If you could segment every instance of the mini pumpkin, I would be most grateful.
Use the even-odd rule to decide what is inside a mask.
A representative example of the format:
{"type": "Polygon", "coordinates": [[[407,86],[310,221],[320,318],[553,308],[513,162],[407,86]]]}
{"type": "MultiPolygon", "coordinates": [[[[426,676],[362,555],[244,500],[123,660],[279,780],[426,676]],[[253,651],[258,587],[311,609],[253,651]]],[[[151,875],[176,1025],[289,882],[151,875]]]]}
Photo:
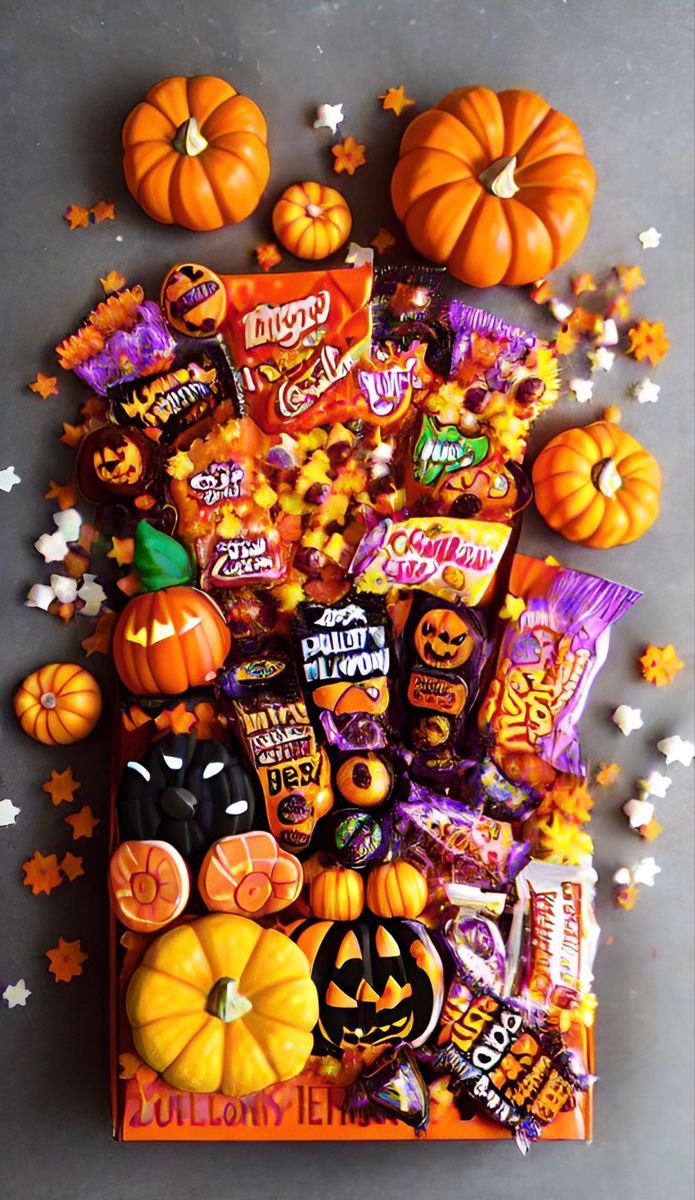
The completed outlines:
{"type": "Polygon", "coordinates": [[[514,89],[497,93],[484,86],[457,88],[410,123],[401,142],[400,156],[391,181],[392,204],[415,249],[434,262],[444,264],[455,277],[480,288],[502,283],[521,285],[540,279],[575,253],[587,230],[596,183],[594,170],[586,157],[581,135],[573,121],[531,90],[514,89]]]}
{"type": "Polygon", "coordinates": [[[405,1042],[417,1048],[431,1035],[439,1017],[443,1000],[443,968],[441,959],[425,927],[418,921],[376,919],[372,917],[350,922],[308,919],[292,929],[292,937],[307,956],[319,998],[319,1016],[315,1032],[314,1053],[338,1056],[346,1049],[382,1047],[405,1042]]]}
{"type": "Polygon", "coordinates": [[[295,901],[301,892],[303,880],[302,864],[293,855],[281,849],[272,835],[264,831],[254,831],[220,839],[211,846],[204,859],[198,879],[199,892],[207,908],[214,911],[221,911],[256,918],[280,911],[295,901]]]}
{"type": "Polygon", "coordinates": [[[27,735],[46,745],[66,745],[86,738],[98,721],[102,708],[101,692],[97,680],[87,671],[75,663],[52,663],[39,668],[24,679],[14,697],[14,709],[23,730],[27,735]]]}
{"type": "Polygon", "coordinates": [[[375,753],[369,753],[360,755],[352,755],[341,764],[336,773],[336,787],[343,799],[354,806],[364,808],[378,807],[387,800],[393,785],[393,776],[387,763],[375,753]]]}
{"type": "Polygon", "coordinates": [[[471,655],[475,646],[470,627],[459,613],[453,608],[429,608],[417,626],[414,636],[415,648],[420,659],[429,666],[445,670],[453,670],[462,666],[471,655]]]}
{"type": "Polygon", "coordinates": [[[380,864],[372,870],[367,881],[367,905],[374,914],[382,917],[417,918],[426,906],[428,898],[428,886],[424,874],[411,863],[401,860],[380,864]]]}
{"type": "Polygon", "coordinates": [[[262,112],[252,100],[237,93],[231,84],[215,76],[203,75],[190,78],[175,76],[162,80],[149,90],[144,101],[135,107],[125,121],[122,133],[125,179],[130,192],[147,214],[157,221],[199,231],[212,230],[244,220],[255,210],[269,177],[270,163],[267,148],[267,128],[262,112]]]}
{"type": "Polygon", "coordinates": [[[179,332],[192,337],[207,337],[217,332],[225,317],[227,309],[227,298],[224,284],[220,277],[203,265],[191,263],[180,263],[171,268],[163,282],[161,292],[161,304],[165,311],[168,323],[179,332]]]}
{"type": "Polygon", "coordinates": [[[273,228],[276,236],[286,250],[300,258],[315,260],[325,258],[344,244],[350,232],[352,223],[351,213],[345,200],[337,190],[316,182],[305,182],[291,185],[283,193],[275,205],[272,215],[273,228]]]}
{"type": "Polygon", "coordinates": [[[156,932],[172,921],[184,911],[190,895],[190,876],[185,860],[173,846],[154,840],[131,840],[122,843],[112,855],[109,866],[109,889],[112,908],[119,921],[130,930],[145,933],[156,932]]]}
{"type": "Polygon", "coordinates": [[[638,441],[615,424],[601,420],[581,428],[566,430],[548,442],[535,461],[532,474],[538,510],[550,527],[569,540],[589,547],[608,548],[629,543],[641,537],[658,517],[661,485],[660,466],[638,441]]]}
{"type": "Polygon", "coordinates": [[[312,1031],[318,1016],[317,996],[305,955],[286,935],[240,916],[216,913],[163,932],[149,945],[127,988],[126,1008],[136,1052],[144,1062],[158,1072],[170,1086],[187,1092],[220,1093],[237,1098],[296,1076],[304,1067],[312,1048],[312,1031]]]}
{"type": "Polygon", "coordinates": [[[354,920],[361,915],[364,905],[364,886],[362,878],[358,872],[348,868],[338,866],[327,868],[312,879],[310,887],[310,908],[315,917],[336,920],[354,920]]]}
{"type": "Polygon", "coordinates": [[[255,792],[247,771],[228,747],[217,740],[198,741],[193,734],[170,734],[152,743],[143,757],[125,762],[115,802],[121,839],[138,841],[155,839],[169,843],[187,860],[197,867],[213,841],[251,830],[255,817],[255,792]]]}

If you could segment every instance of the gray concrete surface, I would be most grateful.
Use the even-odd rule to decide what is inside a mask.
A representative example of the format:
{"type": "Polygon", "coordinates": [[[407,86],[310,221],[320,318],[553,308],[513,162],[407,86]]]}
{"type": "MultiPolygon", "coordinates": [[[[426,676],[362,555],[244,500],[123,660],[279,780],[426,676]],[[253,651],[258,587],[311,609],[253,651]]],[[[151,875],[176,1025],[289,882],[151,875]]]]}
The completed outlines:
{"type": "MultiPolygon", "coordinates": [[[[692,1036],[692,772],[675,766],[671,791],[658,808],[665,830],[653,850],[664,871],[630,915],[611,908],[608,883],[615,865],[635,860],[644,849],[619,812],[635,777],[659,762],[653,743],[667,732],[691,736],[692,626],[692,7],[689,0],[528,0],[250,1],[232,0],[24,0],[3,7],[2,91],[2,464],[13,463],[24,482],[0,500],[4,747],[0,759],[1,791],[23,809],[16,827],[0,830],[3,927],[0,972],[3,984],[24,975],[33,994],[26,1009],[0,1009],[3,1051],[2,1190],[5,1200],[123,1200],[131,1194],[181,1200],[185,1197],[362,1197],[498,1200],[517,1195],[565,1200],[683,1200],[691,1194],[692,1036]],[[524,1162],[512,1144],[116,1146],[110,1139],[107,1079],[105,820],[93,840],[73,847],[85,856],[86,877],[37,899],[20,885],[20,864],[35,848],[68,850],[70,832],[39,786],[51,769],[74,763],[83,785],[80,797],[105,819],[107,722],[79,751],[52,751],[32,745],[17,729],[9,705],[11,686],[38,663],[74,655],[83,631],[21,606],[28,586],[46,575],[31,543],[52,522],[42,495],[48,476],[65,477],[71,456],[55,439],[83,393],[78,381],[62,375],[60,396],[44,403],[24,389],[37,370],[50,368],[51,348],[98,295],[98,276],[114,266],[154,289],[168,265],[184,256],[230,272],[248,267],[253,246],[268,238],[272,199],[298,177],[332,180],[327,134],[311,130],[307,115],[321,101],[345,103],[345,130],[367,144],[368,166],[342,185],[355,210],[355,238],[366,243],[381,223],[395,228],[386,185],[404,123],[381,111],[376,98],[387,85],[402,83],[423,108],[455,85],[481,81],[490,86],[534,86],[578,121],[599,176],[592,226],[575,267],[600,271],[614,263],[639,262],[649,282],[634,302],[638,314],[665,321],[673,351],[654,375],[663,388],[660,405],[642,407],[624,398],[624,387],[642,371],[624,361],[597,383],[595,403],[581,410],[565,398],[537,432],[536,447],[558,428],[596,417],[607,402],[622,402],[625,426],[661,458],[666,473],[662,517],[650,533],[634,546],[606,553],[572,549],[529,516],[522,545],[645,589],[645,598],[616,629],[610,660],[593,692],[582,735],[591,761],[619,759],[624,782],[608,794],[598,792],[593,827],[602,882],[599,914],[604,931],[597,967],[599,1072],[594,1145],[540,1145],[524,1162]],[[178,72],[222,74],[264,106],[270,128],[272,179],[262,206],[244,226],[203,236],[154,225],[135,207],[120,178],[119,128],[123,116],[157,79],[178,72]],[[648,641],[674,641],[688,665],[672,688],[656,692],[638,679],[634,659],[648,641]],[[83,976],[68,987],[53,983],[42,954],[60,936],[81,938],[90,956],[83,976]],[[60,215],[69,202],[90,205],[103,196],[117,202],[117,223],[71,233],[60,215]],[[643,707],[644,730],[623,741],[607,717],[619,701],[643,707]],[[664,234],[660,250],[642,253],[636,233],[654,223],[664,234]]],[[[499,290],[470,298],[519,320],[543,322],[521,293],[499,290]]]]}

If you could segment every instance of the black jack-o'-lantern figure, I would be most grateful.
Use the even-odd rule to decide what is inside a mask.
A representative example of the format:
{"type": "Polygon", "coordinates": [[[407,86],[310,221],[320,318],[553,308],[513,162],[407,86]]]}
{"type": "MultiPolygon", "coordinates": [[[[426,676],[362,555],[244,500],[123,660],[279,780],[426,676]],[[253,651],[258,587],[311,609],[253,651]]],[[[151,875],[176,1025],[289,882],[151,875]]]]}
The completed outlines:
{"type": "Polygon", "coordinates": [[[177,331],[194,337],[209,336],[218,330],[226,314],[228,298],[221,278],[206,267],[199,264],[183,263],[175,266],[169,271],[163,282],[161,294],[161,303],[166,313],[168,323],[177,331]]]}
{"type": "Polygon", "coordinates": [[[157,474],[158,458],[156,447],[150,439],[136,429],[107,425],[95,429],[87,434],[80,445],[75,468],[77,485],[84,498],[95,504],[129,502],[146,495],[154,483],[157,474]]]}
{"type": "Polygon", "coordinates": [[[151,745],[140,760],[128,761],[124,766],[116,801],[120,840],[158,840],[170,843],[185,857],[194,870],[211,844],[218,839],[248,831],[257,825],[254,787],[246,771],[234,753],[223,743],[213,740],[199,741],[191,734],[170,734],[151,745]]]}
{"type": "Polygon", "coordinates": [[[339,1057],[345,1049],[393,1045],[404,1041],[417,1048],[431,1035],[439,1017],[443,1001],[444,977],[442,961],[425,927],[418,921],[367,917],[353,922],[314,919],[302,922],[290,932],[307,957],[319,996],[319,1017],[314,1033],[314,1052],[339,1057]]]}

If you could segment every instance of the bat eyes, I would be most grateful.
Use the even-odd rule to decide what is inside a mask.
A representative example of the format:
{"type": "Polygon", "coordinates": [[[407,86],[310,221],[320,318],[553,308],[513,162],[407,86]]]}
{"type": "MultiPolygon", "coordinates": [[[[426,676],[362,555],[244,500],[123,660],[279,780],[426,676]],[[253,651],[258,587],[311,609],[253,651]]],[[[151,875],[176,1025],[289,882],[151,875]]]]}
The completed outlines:
{"type": "Polygon", "coordinates": [[[242,814],[244,812],[248,810],[248,804],[246,800],[239,800],[229,804],[225,810],[226,814],[233,816],[242,814]]]}
{"type": "Polygon", "coordinates": [[[166,766],[172,770],[179,770],[183,764],[182,758],[175,756],[169,756],[165,754],[161,754],[166,766]]]}
{"type": "Polygon", "coordinates": [[[205,780],[213,777],[220,773],[224,768],[224,763],[220,762],[209,762],[205,767],[203,773],[203,779],[205,780]]]}
{"type": "Polygon", "coordinates": [[[136,761],[129,761],[126,765],[129,769],[133,770],[140,774],[145,780],[149,782],[151,777],[149,772],[143,765],[136,761]]]}

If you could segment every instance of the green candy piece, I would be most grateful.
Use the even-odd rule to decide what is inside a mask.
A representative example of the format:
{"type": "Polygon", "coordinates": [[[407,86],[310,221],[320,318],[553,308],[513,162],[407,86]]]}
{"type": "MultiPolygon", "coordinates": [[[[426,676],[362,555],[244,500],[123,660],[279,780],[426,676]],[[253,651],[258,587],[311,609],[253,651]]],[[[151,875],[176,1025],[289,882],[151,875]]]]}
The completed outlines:
{"type": "Polygon", "coordinates": [[[142,519],[136,528],[134,547],[134,564],[144,588],[148,591],[154,591],[170,586],[190,584],[195,578],[195,569],[191,556],[185,547],[175,539],[155,528],[147,520],[142,519]]]}

